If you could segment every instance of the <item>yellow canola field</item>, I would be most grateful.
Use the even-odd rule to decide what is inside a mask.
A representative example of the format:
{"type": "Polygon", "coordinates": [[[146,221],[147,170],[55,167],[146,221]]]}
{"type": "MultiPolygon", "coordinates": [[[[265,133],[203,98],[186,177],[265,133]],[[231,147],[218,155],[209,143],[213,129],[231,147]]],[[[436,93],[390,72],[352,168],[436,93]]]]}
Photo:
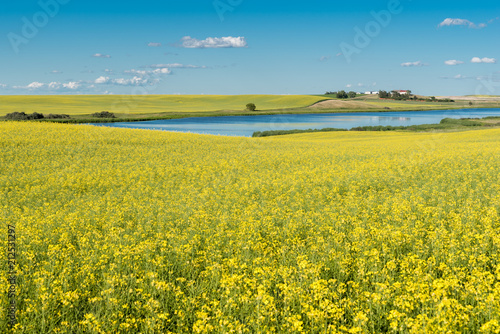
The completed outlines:
{"type": "MultiPolygon", "coordinates": [[[[452,133],[321,133],[265,138],[236,138],[59,124],[0,122],[1,214],[2,224],[16,224],[17,262],[17,326],[9,329],[7,293],[0,294],[0,333],[440,333],[498,333],[500,329],[500,181],[500,129],[452,133]]],[[[0,261],[0,289],[9,289],[7,261],[0,261]]],[[[0,252],[7,254],[7,230],[4,226],[0,252]]]]}

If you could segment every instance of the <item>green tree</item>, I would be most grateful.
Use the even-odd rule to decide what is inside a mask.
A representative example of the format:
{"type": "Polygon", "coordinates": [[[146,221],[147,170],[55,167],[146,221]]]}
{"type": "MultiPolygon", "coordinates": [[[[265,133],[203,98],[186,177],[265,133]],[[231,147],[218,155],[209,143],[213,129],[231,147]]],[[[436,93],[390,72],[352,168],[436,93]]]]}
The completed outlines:
{"type": "Polygon", "coordinates": [[[348,93],[348,97],[351,98],[355,98],[357,94],[355,93],[357,92],[351,91],[348,93]]]}
{"type": "Polygon", "coordinates": [[[384,90],[380,90],[379,93],[379,98],[390,98],[390,94],[388,92],[384,90]]]}
{"type": "Polygon", "coordinates": [[[338,92],[337,93],[337,98],[342,99],[346,99],[348,98],[348,94],[343,90],[342,90],[338,92]]]}
{"type": "Polygon", "coordinates": [[[246,110],[249,111],[255,111],[256,109],[256,105],[253,103],[248,103],[246,106],[246,110]]]}

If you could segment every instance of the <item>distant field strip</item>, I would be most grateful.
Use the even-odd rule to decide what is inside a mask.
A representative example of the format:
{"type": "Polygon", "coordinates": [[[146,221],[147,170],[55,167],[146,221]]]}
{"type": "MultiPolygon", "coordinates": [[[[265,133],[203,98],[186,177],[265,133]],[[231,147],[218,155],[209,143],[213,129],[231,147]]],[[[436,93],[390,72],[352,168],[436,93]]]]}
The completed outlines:
{"type": "Polygon", "coordinates": [[[121,114],[128,113],[134,114],[141,113],[188,112],[230,110],[244,110],[247,103],[255,103],[258,110],[279,109],[305,107],[329,98],[319,96],[303,95],[184,95],[139,95],[135,96],[107,95],[92,95],[58,96],[52,95],[50,96],[0,96],[0,117],[13,111],[29,113],[58,114],[81,115],[104,111],[108,111],[121,114]]]}

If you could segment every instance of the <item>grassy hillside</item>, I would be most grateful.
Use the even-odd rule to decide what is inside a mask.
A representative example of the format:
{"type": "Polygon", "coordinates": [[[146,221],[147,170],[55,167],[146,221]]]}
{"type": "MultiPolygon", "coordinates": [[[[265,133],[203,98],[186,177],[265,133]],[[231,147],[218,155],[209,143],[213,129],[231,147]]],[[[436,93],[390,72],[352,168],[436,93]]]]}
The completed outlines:
{"type": "MultiPolygon", "coordinates": [[[[0,174],[3,232],[0,253],[7,254],[7,224],[15,225],[17,252],[17,328],[13,331],[7,330],[8,293],[0,294],[0,333],[497,333],[500,321],[500,129],[451,133],[402,133],[344,132],[305,134],[264,138],[237,138],[60,124],[4,122],[0,124],[0,159],[4,173],[0,174]]],[[[7,260],[0,261],[0,290],[9,290],[7,260]]]]}
{"type": "Polygon", "coordinates": [[[184,95],[156,95],[138,96],[102,95],[36,96],[0,96],[0,116],[15,111],[29,113],[58,114],[81,115],[104,111],[108,111],[120,114],[150,114],[170,112],[195,112],[229,110],[244,110],[247,103],[255,103],[258,110],[281,109],[306,107],[319,101],[327,99],[326,97],[305,95],[184,95]]]}

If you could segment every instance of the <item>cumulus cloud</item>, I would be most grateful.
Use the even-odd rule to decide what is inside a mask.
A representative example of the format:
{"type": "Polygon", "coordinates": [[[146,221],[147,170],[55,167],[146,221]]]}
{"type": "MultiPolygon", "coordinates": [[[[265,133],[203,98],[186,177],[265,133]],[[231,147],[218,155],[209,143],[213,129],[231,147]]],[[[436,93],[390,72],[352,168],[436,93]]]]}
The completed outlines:
{"type": "Polygon", "coordinates": [[[121,78],[111,80],[111,83],[116,85],[129,86],[139,86],[146,85],[151,82],[146,78],[141,77],[137,76],[133,76],[135,77],[129,79],[121,78]]]}
{"type": "Polygon", "coordinates": [[[486,58],[488,57],[481,58],[477,57],[473,57],[471,60],[471,63],[484,63],[493,64],[497,62],[498,61],[494,58],[486,58]]]}
{"type": "Polygon", "coordinates": [[[132,69],[130,70],[125,70],[124,72],[125,74],[138,75],[146,75],[148,72],[144,70],[138,70],[132,69]]]}
{"type": "Polygon", "coordinates": [[[347,88],[351,88],[352,86],[352,84],[347,84],[346,86],[347,88]]]}
{"type": "Polygon", "coordinates": [[[428,64],[426,64],[420,61],[415,61],[417,62],[406,62],[401,64],[402,67],[417,67],[428,66],[428,64]]]}
{"type": "Polygon", "coordinates": [[[170,74],[171,72],[171,70],[167,68],[159,68],[152,71],[155,74],[170,74]]]}
{"type": "Polygon", "coordinates": [[[146,76],[152,74],[170,74],[171,72],[172,71],[168,68],[164,67],[155,68],[155,69],[151,71],[142,70],[138,70],[134,69],[124,71],[125,74],[127,74],[139,76],[146,76]]]}
{"type": "Polygon", "coordinates": [[[67,83],[63,83],[63,87],[71,90],[75,90],[79,88],[80,88],[81,84],[80,82],[69,82],[67,83]]]}
{"type": "Polygon", "coordinates": [[[486,24],[482,23],[481,23],[477,25],[474,23],[466,19],[452,18],[447,18],[439,24],[438,27],[451,26],[467,26],[470,28],[483,28],[487,26],[486,24]]]}
{"type": "Polygon", "coordinates": [[[91,57],[104,58],[112,58],[110,57],[112,56],[103,54],[97,53],[95,54],[91,57]]]}
{"type": "Polygon", "coordinates": [[[47,84],[39,82],[33,82],[25,86],[15,86],[12,88],[17,89],[42,90],[57,91],[61,91],[76,90],[83,86],[81,81],[72,81],[64,83],[54,81],[47,84]]]}
{"type": "Polygon", "coordinates": [[[39,89],[45,86],[45,84],[38,82],[33,82],[29,84],[26,87],[26,88],[31,89],[39,89]]]}
{"type": "Polygon", "coordinates": [[[444,62],[447,65],[452,66],[459,65],[464,63],[463,61],[455,60],[448,60],[444,62]]]}
{"type": "Polygon", "coordinates": [[[160,43],[156,43],[150,42],[152,43],[148,43],[148,47],[161,47],[162,44],[160,43]]]}
{"type": "Polygon", "coordinates": [[[244,37],[219,37],[221,38],[215,37],[216,38],[209,37],[204,40],[199,40],[195,38],[191,38],[190,36],[186,36],[181,39],[181,47],[186,48],[238,48],[247,47],[247,43],[244,37]]]}
{"type": "Polygon", "coordinates": [[[104,84],[108,83],[110,79],[109,77],[101,76],[95,80],[94,83],[99,84],[104,84]]]}
{"type": "Polygon", "coordinates": [[[141,86],[151,84],[157,81],[156,79],[150,80],[149,78],[145,78],[141,76],[135,76],[132,78],[124,78],[110,79],[109,77],[101,76],[94,81],[94,83],[99,85],[104,84],[110,85],[129,86],[141,86]]]}

